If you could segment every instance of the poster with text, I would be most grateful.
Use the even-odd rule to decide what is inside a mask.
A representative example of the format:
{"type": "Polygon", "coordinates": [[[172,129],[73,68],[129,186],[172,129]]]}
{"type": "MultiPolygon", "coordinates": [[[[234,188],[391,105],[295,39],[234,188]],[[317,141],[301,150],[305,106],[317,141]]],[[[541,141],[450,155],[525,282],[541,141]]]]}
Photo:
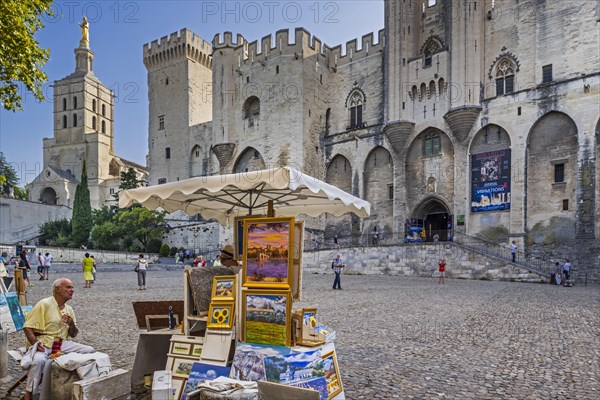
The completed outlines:
{"type": "Polygon", "coordinates": [[[471,202],[471,212],[477,212],[498,211],[509,210],[511,201],[510,182],[511,150],[509,149],[499,150],[476,154],[471,156],[471,185],[472,189],[471,202]]]}

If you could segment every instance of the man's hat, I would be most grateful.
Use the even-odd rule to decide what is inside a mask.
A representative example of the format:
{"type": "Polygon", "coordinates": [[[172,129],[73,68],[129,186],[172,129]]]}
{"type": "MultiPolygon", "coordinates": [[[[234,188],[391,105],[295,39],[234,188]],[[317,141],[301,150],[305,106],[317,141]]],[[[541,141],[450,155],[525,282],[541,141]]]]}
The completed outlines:
{"type": "Polygon", "coordinates": [[[230,244],[227,244],[221,251],[221,256],[223,257],[227,257],[233,259],[235,259],[234,254],[234,246],[230,244]]]}

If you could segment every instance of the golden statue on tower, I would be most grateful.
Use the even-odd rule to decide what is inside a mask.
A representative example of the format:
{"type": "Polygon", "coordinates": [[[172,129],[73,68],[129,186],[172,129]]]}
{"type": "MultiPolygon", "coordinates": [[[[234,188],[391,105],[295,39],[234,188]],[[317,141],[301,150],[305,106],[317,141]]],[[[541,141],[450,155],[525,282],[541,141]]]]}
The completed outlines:
{"type": "Polygon", "coordinates": [[[87,18],[83,15],[83,22],[80,24],[82,35],[80,42],[80,46],[83,47],[89,47],[89,41],[88,37],[89,31],[89,26],[87,18]]]}

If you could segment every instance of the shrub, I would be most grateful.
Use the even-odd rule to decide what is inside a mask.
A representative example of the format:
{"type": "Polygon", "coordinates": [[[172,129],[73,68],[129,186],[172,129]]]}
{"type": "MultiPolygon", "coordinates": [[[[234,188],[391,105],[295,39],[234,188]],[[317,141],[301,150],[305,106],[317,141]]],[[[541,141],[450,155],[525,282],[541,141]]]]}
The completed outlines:
{"type": "Polygon", "coordinates": [[[178,248],[174,246],[175,247],[171,247],[169,252],[169,256],[173,257],[178,252],[178,248]]]}
{"type": "Polygon", "coordinates": [[[129,247],[129,251],[131,252],[138,253],[142,251],[141,247],[137,244],[133,244],[129,247]]]}
{"type": "Polygon", "coordinates": [[[160,249],[159,254],[161,257],[165,257],[169,256],[170,252],[170,247],[166,244],[162,244],[161,248],[160,249]]]}
{"type": "Polygon", "coordinates": [[[161,249],[162,244],[162,240],[160,239],[154,238],[149,240],[145,250],[149,253],[159,253],[161,249]]]}

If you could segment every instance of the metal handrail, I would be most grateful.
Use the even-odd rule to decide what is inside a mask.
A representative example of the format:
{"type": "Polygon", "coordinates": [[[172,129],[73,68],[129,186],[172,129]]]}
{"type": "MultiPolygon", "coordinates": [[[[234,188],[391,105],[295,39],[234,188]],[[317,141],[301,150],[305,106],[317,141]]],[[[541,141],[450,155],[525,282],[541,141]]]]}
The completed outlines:
{"type": "MultiPolygon", "coordinates": [[[[487,240],[467,235],[459,232],[454,232],[454,242],[464,247],[485,255],[493,256],[507,261],[512,262],[512,253],[509,245],[503,245],[487,240]]],[[[531,272],[547,276],[554,272],[555,266],[554,262],[549,260],[534,256],[528,256],[524,251],[516,251],[515,264],[531,272]]]]}

